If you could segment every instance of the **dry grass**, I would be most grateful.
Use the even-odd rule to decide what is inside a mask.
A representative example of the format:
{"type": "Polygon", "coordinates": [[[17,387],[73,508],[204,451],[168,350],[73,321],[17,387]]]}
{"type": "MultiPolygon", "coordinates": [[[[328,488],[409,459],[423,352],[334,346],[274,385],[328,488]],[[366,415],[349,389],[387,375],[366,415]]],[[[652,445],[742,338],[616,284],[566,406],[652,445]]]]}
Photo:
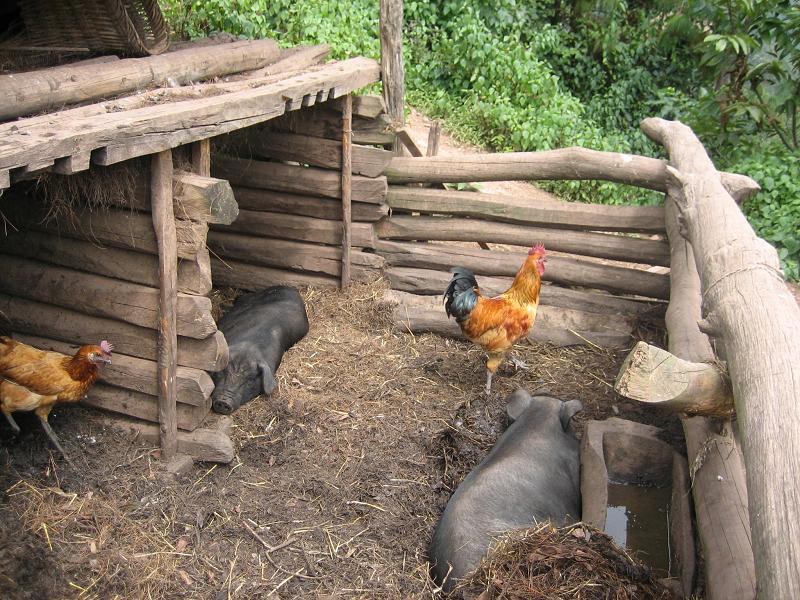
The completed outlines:
{"type": "MultiPolygon", "coordinates": [[[[610,385],[624,354],[588,348],[519,347],[517,355],[534,367],[528,371],[500,370],[492,399],[481,397],[485,376],[482,353],[472,345],[431,335],[413,336],[395,331],[378,301],[384,284],[354,285],[346,294],[310,289],[304,291],[311,327],[305,339],[287,353],[278,372],[279,390],[272,397],[255,399],[236,412],[231,435],[238,453],[231,465],[197,464],[187,478],[175,482],[162,475],[156,451],[113,429],[99,413],[77,407],[56,409],[50,419],[67,451],[80,466],[76,474],[51,452],[35,418],[18,418],[24,434],[12,440],[8,426],[0,425],[0,510],[0,530],[14,533],[0,540],[0,598],[355,598],[424,599],[438,596],[427,574],[426,549],[438,518],[455,486],[475,466],[505,427],[504,398],[517,387],[548,386],[555,395],[580,398],[587,408],[582,418],[601,418],[613,414],[612,405],[623,415],[644,420],[635,407],[615,397],[610,385]]],[[[222,292],[218,303],[229,303],[233,294],[222,292]]]]}
{"type": "Polygon", "coordinates": [[[529,600],[560,598],[575,600],[667,600],[674,596],[654,579],[648,569],[637,562],[615,544],[610,536],[584,524],[555,529],[547,523],[527,530],[515,532],[500,540],[492,549],[489,556],[471,578],[457,586],[453,596],[463,591],[471,591],[482,600],[498,598],[529,600]]]}

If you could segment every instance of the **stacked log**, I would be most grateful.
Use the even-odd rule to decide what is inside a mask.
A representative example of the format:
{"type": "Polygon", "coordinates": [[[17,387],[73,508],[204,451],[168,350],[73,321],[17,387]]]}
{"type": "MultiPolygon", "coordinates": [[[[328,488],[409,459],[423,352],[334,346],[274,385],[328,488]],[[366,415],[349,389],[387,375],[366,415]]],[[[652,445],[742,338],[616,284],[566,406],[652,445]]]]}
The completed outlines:
{"type": "MultiPolygon", "coordinates": [[[[212,253],[213,284],[251,290],[278,284],[297,286],[339,287],[342,268],[342,131],[341,100],[336,100],[302,111],[302,119],[290,113],[259,128],[249,128],[230,136],[222,145],[226,154],[214,154],[212,174],[230,182],[240,210],[238,218],[229,225],[213,225],[208,237],[208,246],[212,253]]],[[[380,144],[386,139],[380,119],[383,112],[380,97],[354,97],[353,106],[353,138],[352,153],[350,251],[351,277],[356,280],[370,280],[380,275],[385,260],[375,252],[374,224],[388,214],[386,178],[382,175],[392,156],[389,151],[365,144],[380,144]]]]}
{"type": "MultiPolygon", "coordinates": [[[[100,381],[91,390],[84,403],[156,424],[159,420],[157,364],[157,332],[159,325],[159,280],[157,246],[150,210],[149,176],[137,172],[132,199],[107,198],[108,208],[90,210],[80,197],[71,198],[68,216],[57,220],[44,218],[50,206],[40,191],[12,188],[5,197],[5,213],[15,229],[0,237],[0,258],[5,266],[0,280],[0,309],[16,337],[37,347],[73,354],[78,346],[106,339],[116,345],[112,365],[104,370],[100,381]]],[[[210,257],[206,247],[208,223],[231,223],[239,213],[228,182],[183,171],[173,172],[173,200],[177,238],[178,272],[176,328],[178,336],[177,363],[177,426],[184,431],[195,431],[209,415],[213,386],[209,373],[227,366],[228,346],[211,315],[211,301],[207,296],[212,287],[210,257]]]]}
{"type": "MultiPolygon", "coordinates": [[[[440,298],[451,277],[449,269],[454,266],[466,266],[476,274],[483,294],[495,295],[508,288],[533,243],[544,243],[550,253],[540,303],[541,309],[530,339],[561,345],[590,344],[621,348],[632,346],[634,328],[642,322],[661,324],[669,291],[668,275],[652,267],[669,266],[669,247],[665,239],[664,208],[590,205],[545,199],[513,198],[482,193],[390,185],[386,199],[392,214],[375,225],[375,250],[387,260],[386,275],[393,291],[386,299],[393,304],[396,324],[404,330],[433,332],[459,336],[458,326],[447,320],[440,298]],[[503,250],[490,250],[489,243],[505,245],[503,250]],[[467,246],[465,242],[480,244],[481,248],[467,246]]],[[[421,183],[416,172],[407,169],[408,158],[393,158],[388,172],[391,179],[421,183]]],[[[465,176],[453,171],[436,175],[424,170],[424,183],[439,182],[465,176]]],[[[494,178],[484,173],[479,178],[494,178]]]]}

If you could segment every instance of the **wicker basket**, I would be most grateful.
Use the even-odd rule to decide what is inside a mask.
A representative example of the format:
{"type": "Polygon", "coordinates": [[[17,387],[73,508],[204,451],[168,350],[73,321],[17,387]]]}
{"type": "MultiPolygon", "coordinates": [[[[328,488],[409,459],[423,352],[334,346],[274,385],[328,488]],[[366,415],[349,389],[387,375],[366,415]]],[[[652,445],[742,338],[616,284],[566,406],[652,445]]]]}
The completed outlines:
{"type": "Polygon", "coordinates": [[[80,47],[95,51],[114,51],[137,55],[160,54],[169,47],[169,33],[157,0],[19,0],[20,10],[25,26],[25,32],[28,44],[41,47],[80,47]]]}

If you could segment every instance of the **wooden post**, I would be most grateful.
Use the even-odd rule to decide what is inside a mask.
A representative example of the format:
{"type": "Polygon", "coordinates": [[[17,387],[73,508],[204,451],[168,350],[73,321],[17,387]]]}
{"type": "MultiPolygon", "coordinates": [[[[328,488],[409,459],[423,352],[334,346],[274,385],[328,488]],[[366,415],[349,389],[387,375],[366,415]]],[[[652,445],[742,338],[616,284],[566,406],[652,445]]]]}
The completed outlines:
{"type": "Polygon", "coordinates": [[[210,153],[210,139],[206,138],[193,143],[191,146],[192,158],[192,171],[196,174],[206,177],[210,177],[211,158],[210,153]]]}
{"type": "Polygon", "coordinates": [[[343,103],[342,116],[342,246],[341,283],[342,290],[350,284],[351,270],[350,258],[351,236],[351,181],[352,159],[352,94],[348,94],[343,103]]]}
{"type": "Polygon", "coordinates": [[[440,123],[437,121],[433,121],[429,129],[428,141],[426,151],[426,156],[430,157],[438,155],[438,151],[441,131],[440,123]]]}
{"type": "Polygon", "coordinates": [[[177,359],[177,236],[173,210],[172,187],[173,175],[172,150],[167,150],[151,156],[151,198],[153,223],[158,244],[160,297],[159,302],[158,363],[159,415],[162,460],[167,461],[174,457],[177,451],[177,388],[176,381],[177,359]]]}
{"type": "MultiPolygon", "coordinates": [[[[404,124],[404,98],[405,94],[404,77],[403,45],[402,41],[403,25],[403,0],[381,0],[380,29],[381,33],[381,67],[383,86],[383,95],[388,114],[396,128],[401,128],[404,124]]],[[[401,155],[403,147],[399,144],[395,144],[395,153],[401,155]]]]}

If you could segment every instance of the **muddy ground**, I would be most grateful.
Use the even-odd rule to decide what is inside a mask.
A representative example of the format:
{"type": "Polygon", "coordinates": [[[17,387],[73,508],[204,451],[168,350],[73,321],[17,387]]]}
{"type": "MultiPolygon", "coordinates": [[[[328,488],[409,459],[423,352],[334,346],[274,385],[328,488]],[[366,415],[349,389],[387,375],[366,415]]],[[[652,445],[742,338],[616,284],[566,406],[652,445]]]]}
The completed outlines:
{"type": "Polygon", "coordinates": [[[521,346],[515,353],[533,367],[526,371],[506,367],[495,380],[494,394],[488,401],[480,394],[485,380],[482,352],[469,344],[429,335],[414,336],[391,329],[386,312],[376,301],[383,285],[357,285],[345,294],[310,289],[304,292],[311,324],[309,335],[287,354],[279,372],[280,390],[270,398],[259,398],[235,413],[232,434],[238,454],[230,465],[196,464],[187,477],[174,481],[162,473],[157,449],[145,447],[130,434],[119,432],[100,412],[72,406],[56,408],[50,421],[79,468],[75,472],[52,450],[35,417],[19,414],[22,435],[14,439],[6,422],[0,425],[0,598],[430,598],[435,594],[427,575],[425,550],[438,517],[456,484],[483,456],[506,425],[502,400],[519,385],[530,389],[545,385],[562,398],[581,398],[586,408],[580,419],[601,419],[613,414],[661,424],[670,418],[640,411],[614,394],[611,385],[625,353],[582,347],[558,349],[542,345],[521,346]]]}

